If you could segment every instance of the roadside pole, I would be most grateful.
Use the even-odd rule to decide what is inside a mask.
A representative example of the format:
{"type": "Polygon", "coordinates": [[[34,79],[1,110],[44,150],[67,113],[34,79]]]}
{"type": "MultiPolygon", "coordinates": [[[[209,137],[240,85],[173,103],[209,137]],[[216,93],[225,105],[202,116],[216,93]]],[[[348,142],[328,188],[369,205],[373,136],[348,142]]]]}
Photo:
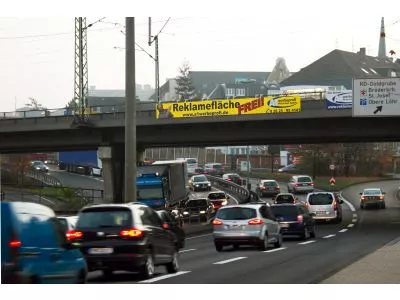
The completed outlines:
{"type": "Polygon", "coordinates": [[[126,106],[125,121],[125,155],[124,198],[124,202],[136,202],[136,180],[137,164],[136,129],[136,92],[135,69],[135,17],[126,17],[126,48],[125,75],[126,106]]]}

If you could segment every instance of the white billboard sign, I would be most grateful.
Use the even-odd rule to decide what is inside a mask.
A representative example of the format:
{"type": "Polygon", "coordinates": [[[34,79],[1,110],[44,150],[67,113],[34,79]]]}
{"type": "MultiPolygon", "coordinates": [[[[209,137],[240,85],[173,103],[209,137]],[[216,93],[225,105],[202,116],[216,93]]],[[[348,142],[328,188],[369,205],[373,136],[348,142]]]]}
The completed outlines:
{"type": "Polygon", "coordinates": [[[400,78],[387,78],[383,79],[353,79],[353,117],[363,117],[394,116],[400,116],[400,78]]]}

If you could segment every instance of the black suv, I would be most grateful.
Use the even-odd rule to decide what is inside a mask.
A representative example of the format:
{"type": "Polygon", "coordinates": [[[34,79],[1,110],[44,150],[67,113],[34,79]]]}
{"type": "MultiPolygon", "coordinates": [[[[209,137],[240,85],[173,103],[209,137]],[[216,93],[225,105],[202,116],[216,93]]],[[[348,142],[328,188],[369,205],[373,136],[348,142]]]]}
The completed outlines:
{"type": "Polygon", "coordinates": [[[155,211],[146,205],[135,203],[125,204],[106,204],[87,206],[81,209],[75,229],[68,231],[67,238],[79,247],[86,259],[89,271],[101,270],[106,277],[112,275],[113,271],[119,270],[128,271],[139,271],[142,277],[149,278],[153,276],[156,265],[165,265],[169,273],[176,273],[178,269],[178,242],[175,234],[163,227],[163,222],[155,211]]]}

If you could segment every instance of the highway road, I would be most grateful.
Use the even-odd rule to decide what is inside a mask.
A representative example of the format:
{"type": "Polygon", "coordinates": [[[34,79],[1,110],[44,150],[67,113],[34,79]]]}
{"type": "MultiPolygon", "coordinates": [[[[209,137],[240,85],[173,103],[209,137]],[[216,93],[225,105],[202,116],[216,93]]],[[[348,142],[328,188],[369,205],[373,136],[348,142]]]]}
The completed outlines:
{"type": "MultiPolygon", "coordinates": [[[[346,201],[343,205],[343,222],[339,224],[318,224],[317,229],[317,238],[304,241],[295,239],[285,240],[281,249],[272,249],[262,252],[250,247],[243,247],[236,251],[226,248],[225,252],[216,252],[211,234],[205,234],[187,239],[185,249],[181,250],[180,257],[180,272],[173,274],[167,274],[163,267],[158,267],[156,277],[143,282],[135,273],[118,272],[106,282],[100,272],[90,272],[89,277],[89,283],[160,283],[164,284],[199,283],[218,283],[222,284],[243,283],[290,283],[294,284],[305,283],[317,283],[367,254],[377,249],[400,235],[400,200],[394,197],[399,185],[397,181],[383,181],[383,182],[363,184],[346,189],[343,194],[346,201]],[[358,192],[365,187],[377,187],[382,187],[387,193],[387,205],[385,210],[372,209],[360,211],[358,205],[358,192]]],[[[287,187],[281,186],[283,191],[287,187]]]]}

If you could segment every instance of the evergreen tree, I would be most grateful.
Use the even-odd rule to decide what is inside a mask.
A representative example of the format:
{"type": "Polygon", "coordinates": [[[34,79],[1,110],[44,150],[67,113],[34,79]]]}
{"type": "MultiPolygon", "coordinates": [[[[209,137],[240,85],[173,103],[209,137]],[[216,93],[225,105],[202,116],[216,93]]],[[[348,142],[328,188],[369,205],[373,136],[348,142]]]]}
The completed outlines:
{"type": "Polygon", "coordinates": [[[177,96],[177,100],[179,101],[183,101],[193,99],[195,96],[195,89],[192,84],[192,79],[189,72],[190,72],[190,65],[186,62],[185,61],[179,69],[179,74],[176,78],[177,87],[175,88],[177,96]]]}

